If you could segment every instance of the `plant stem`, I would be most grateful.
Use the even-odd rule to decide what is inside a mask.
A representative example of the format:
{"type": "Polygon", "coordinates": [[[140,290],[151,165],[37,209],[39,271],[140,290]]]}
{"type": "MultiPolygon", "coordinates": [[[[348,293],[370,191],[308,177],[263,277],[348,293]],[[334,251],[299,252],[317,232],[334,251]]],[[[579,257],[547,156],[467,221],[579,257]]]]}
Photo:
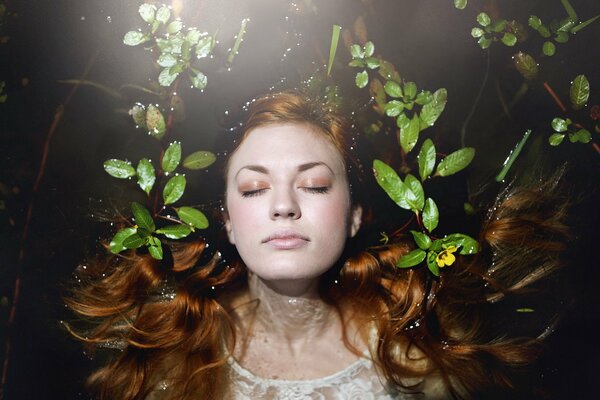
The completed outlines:
{"type": "Polygon", "coordinates": [[[547,82],[544,82],[543,85],[544,87],[548,92],[559,107],[563,113],[567,111],[567,109],[553,89],[550,86],[547,82]]]}
{"type": "MultiPolygon", "coordinates": [[[[6,327],[7,332],[5,342],[5,348],[4,359],[0,384],[0,400],[4,399],[4,391],[7,381],[10,355],[11,345],[11,333],[16,317],[19,302],[21,286],[21,272],[25,257],[25,246],[28,235],[29,227],[32,217],[35,197],[40,187],[46,168],[51,141],[64,114],[65,109],[72,99],[80,86],[82,82],[78,82],[72,88],[61,105],[58,106],[53,118],[52,124],[47,131],[37,176],[31,191],[31,196],[27,210],[22,232],[17,262],[17,268],[14,285],[11,307],[6,327]]],[[[99,54],[99,49],[91,55],[91,56],[82,74],[81,81],[86,77],[94,64],[99,54]]]]}

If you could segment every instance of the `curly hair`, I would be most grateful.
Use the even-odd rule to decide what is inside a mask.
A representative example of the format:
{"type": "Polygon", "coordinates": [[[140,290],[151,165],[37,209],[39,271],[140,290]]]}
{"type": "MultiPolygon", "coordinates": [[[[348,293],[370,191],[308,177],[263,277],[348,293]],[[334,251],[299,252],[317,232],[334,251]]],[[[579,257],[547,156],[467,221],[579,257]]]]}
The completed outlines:
{"type": "MultiPolygon", "coordinates": [[[[567,201],[551,194],[554,178],[538,188],[516,187],[502,193],[485,218],[479,236],[482,251],[475,257],[458,258],[457,263],[436,281],[425,268],[400,269],[395,266],[398,259],[411,250],[410,241],[400,238],[394,243],[366,248],[352,243],[337,264],[321,278],[320,292],[323,299],[336,307],[346,328],[351,319],[358,322],[367,337],[375,328],[377,340],[372,356],[383,378],[400,391],[420,391],[422,378],[438,373],[452,397],[460,398],[497,385],[512,386],[506,366],[521,366],[532,362],[540,351],[539,338],[507,338],[489,328],[489,306],[511,293],[522,291],[535,281],[546,276],[561,265],[560,255],[569,236],[566,224],[567,201]]],[[[121,348],[108,363],[90,377],[88,383],[101,399],[142,399],[159,390],[169,399],[222,398],[228,387],[226,375],[227,359],[235,345],[236,337],[231,315],[220,301],[220,295],[245,284],[248,275],[242,261],[233,255],[223,262],[218,251],[208,263],[199,263],[205,247],[204,241],[171,244],[169,261],[159,261],[139,251],[131,251],[123,256],[99,257],[81,284],[73,288],[65,302],[75,313],[95,321],[93,329],[71,333],[93,349],[100,346],[121,348]],[[164,298],[165,282],[174,289],[173,296],[164,298]]],[[[356,166],[349,137],[351,126],[341,112],[320,100],[315,100],[297,92],[285,92],[262,97],[251,105],[239,145],[253,128],[271,123],[292,122],[309,124],[330,141],[344,157],[346,166],[356,166]]],[[[360,184],[355,168],[349,175],[350,185],[360,184]]],[[[351,344],[344,331],[344,342],[350,350],[360,354],[351,344]]],[[[353,190],[354,201],[361,191],[353,190]]]]}

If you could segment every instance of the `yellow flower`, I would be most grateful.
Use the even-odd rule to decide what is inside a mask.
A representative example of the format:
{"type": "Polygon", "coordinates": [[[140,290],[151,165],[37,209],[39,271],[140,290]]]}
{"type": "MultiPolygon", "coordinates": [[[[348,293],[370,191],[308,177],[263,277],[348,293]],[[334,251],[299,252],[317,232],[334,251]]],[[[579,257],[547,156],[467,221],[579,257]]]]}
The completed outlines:
{"type": "Polygon", "coordinates": [[[456,258],[455,257],[452,253],[456,252],[458,247],[454,246],[449,246],[449,247],[443,250],[437,255],[436,260],[438,267],[450,266],[451,265],[455,262],[456,258]]]}

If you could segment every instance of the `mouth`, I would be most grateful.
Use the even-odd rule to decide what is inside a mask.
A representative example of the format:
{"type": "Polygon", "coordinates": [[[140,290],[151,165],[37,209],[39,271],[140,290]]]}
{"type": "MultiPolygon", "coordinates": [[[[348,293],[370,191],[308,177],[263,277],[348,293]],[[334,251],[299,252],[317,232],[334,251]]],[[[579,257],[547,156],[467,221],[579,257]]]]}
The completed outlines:
{"type": "Polygon", "coordinates": [[[276,249],[285,250],[290,250],[300,248],[306,245],[310,242],[309,238],[296,232],[292,231],[285,230],[276,232],[270,235],[266,238],[262,240],[262,244],[266,244],[276,249]]]}

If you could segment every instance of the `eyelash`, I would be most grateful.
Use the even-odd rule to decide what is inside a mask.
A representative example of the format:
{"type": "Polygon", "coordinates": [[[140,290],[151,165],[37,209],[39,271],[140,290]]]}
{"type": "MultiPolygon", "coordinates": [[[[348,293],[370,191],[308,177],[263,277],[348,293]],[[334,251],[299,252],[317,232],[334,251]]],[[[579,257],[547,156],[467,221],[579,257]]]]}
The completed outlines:
{"type": "Polygon", "coordinates": [[[325,186],[321,187],[303,187],[302,189],[308,192],[312,193],[321,194],[325,194],[329,191],[329,187],[325,186]]]}
{"type": "MultiPolygon", "coordinates": [[[[323,187],[301,187],[301,189],[310,193],[319,194],[324,194],[328,193],[329,189],[329,187],[325,186],[323,187]]],[[[246,191],[241,192],[241,196],[245,198],[255,197],[263,193],[266,189],[258,189],[254,190],[246,191]]]]}

